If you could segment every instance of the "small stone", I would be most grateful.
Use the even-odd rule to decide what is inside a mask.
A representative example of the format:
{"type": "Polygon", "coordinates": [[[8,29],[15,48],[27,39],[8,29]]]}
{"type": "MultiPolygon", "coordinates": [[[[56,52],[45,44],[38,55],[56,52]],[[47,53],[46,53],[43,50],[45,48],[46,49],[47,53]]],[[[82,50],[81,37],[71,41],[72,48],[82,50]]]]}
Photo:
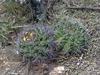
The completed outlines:
{"type": "Polygon", "coordinates": [[[11,66],[9,65],[8,65],[9,67],[11,66]]]}
{"type": "Polygon", "coordinates": [[[60,66],[53,69],[59,73],[62,73],[64,70],[64,66],[60,66]]]}
{"type": "Polygon", "coordinates": [[[5,62],[5,65],[9,64],[7,63],[9,62],[5,62]]]}
{"type": "Polygon", "coordinates": [[[57,66],[59,67],[55,67],[54,70],[53,70],[48,74],[51,75],[59,75],[59,74],[63,75],[65,73],[63,71],[65,70],[64,66],[57,66]]]}
{"type": "Polygon", "coordinates": [[[48,74],[48,71],[44,71],[44,74],[48,74]]]}
{"type": "Polygon", "coordinates": [[[68,72],[66,72],[66,75],[68,75],[68,72]]]}
{"type": "Polygon", "coordinates": [[[3,59],[2,57],[1,60],[3,59]]]}
{"type": "Polygon", "coordinates": [[[5,64],[5,61],[2,62],[5,64]]]}
{"type": "Polygon", "coordinates": [[[53,71],[48,74],[50,75],[58,75],[58,73],[54,71],[53,71]]]}
{"type": "Polygon", "coordinates": [[[19,51],[16,51],[17,54],[19,54],[19,51]]]}
{"type": "Polygon", "coordinates": [[[80,63],[77,63],[78,66],[80,63]]]}
{"type": "Polygon", "coordinates": [[[10,69],[8,68],[6,68],[6,71],[10,69]]]}

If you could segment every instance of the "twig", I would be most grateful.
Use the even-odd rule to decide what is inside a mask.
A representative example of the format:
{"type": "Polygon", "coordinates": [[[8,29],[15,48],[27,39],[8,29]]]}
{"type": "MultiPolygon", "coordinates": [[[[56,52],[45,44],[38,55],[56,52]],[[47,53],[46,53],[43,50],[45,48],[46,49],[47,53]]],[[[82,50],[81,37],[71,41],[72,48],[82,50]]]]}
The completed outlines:
{"type": "Polygon", "coordinates": [[[100,10],[100,8],[98,7],[89,7],[83,6],[77,7],[71,6],[66,8],[75,9],[89,9],[96,10],[100,10]]]}
{"type": "Polygon", "coordinates": [[[18,28],[29,27],[33,27],[35,25],[39,25],[43,24],[43,21],[38,21],[38,23],[31,25],[32,24],[21,26],[14,26],[10,28],[18,28]]]}
{"type": "Polygon", "coordinates": [[[22,26],[15,26],[10,28],[19,28],[28,27],[32,27],[32,25],[26,25],[22,26]]]}
{"type": "Polygon", "coordinates": [[[19,73],[7,72],[11,75],[19,75],[19,73]]]}
{"type": "Polygon", "coordinates": [[[8,70],[4,72],[3,73],[2,75],[8,74],[6,73],[10,71],[8,70]]]}
{"type": "Polygon", "coordinates": [[[1,4],[7,0],[2,0],[4,1],[0,2],[0,4],[1,4]]]}
{"type": "Polygon", "coordinates": [[[68,4],[66,0],[62,0],[63,3],[66,4],[68,9],[87,9],[96,10],[100,10],[100,7],[92,7],[80,6],[81,7],[70,6],[70,4],[68,4]]]}
{"type": "Polygon", "coordinates": [[[63,2],[69,7],[70,7],[70,3],[69,5],[68,2],[66,0],[62,0],[62,2],[63,2]]]}

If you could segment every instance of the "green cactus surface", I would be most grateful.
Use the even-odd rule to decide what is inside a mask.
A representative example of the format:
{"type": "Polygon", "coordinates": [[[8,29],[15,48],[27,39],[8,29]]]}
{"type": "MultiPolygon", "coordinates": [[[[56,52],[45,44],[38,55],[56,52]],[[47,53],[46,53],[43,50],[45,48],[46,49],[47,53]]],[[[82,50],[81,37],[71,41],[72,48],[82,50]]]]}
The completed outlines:
{"type": "Polygon", "coordinates": [[[53,41],[53,37],[51,33],[53,32],[47,28],[45,30],[45,27],[37,27],[32,30],[30,30],[26,32],[25,33],[22,37],[22,40],[20,42],[20,46],[19,47],[22,53],[27,56],[28,59],[34,58],[38,58],[37,57],[39,58],[46,57],[52,58],[54,56],[53,53],[54,55],[53,50],[54,47],[52,41],[53,41]]]}
{"type": "Polygon", "coordinates": [[[70,51],[72,53],[81,53],[81,49],[85,47],[85,41],[84,34],[85,36],[85,31],[81,26],[80,27],[78,23],[73,24],[70,22],[65,23],[67,22],[64,23],[63,21],[62,23],[55,26],[54,29],[54,37],[56,41],[58,49],[61,51],[64,51],[62,52],[66,53],[70,51]]]}
{"type": "Polygon", "coordinates": [[[52,27],[47,27],[41,26],[33,27],[35,28],[24,33],[23,37],[22,35],[22,40],[20,42],[20,47],[19,45],[20,51],[21,51],[23,55],[27,56],[28,59],[37,58],[41,58],[45,57],[49,58],[53,58],[57,53],[54,52],[60,52],[58,51],[62,52],[69,54],[78,54],[82,53],[82,51],[85,47],[85,35],[86,31],[77,23],[73,24],[70,22],[63,22],[61,23],[56,25],[50,26],[52,27]]]}

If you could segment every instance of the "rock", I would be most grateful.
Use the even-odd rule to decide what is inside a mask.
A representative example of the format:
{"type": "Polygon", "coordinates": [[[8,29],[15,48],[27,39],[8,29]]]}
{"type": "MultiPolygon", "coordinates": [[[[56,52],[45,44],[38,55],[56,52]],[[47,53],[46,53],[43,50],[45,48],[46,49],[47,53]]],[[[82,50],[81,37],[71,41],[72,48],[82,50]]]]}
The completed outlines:
{"type": "Polygon", "coordinates": [[[68,73],[67,71],[65,75],[68,75],[68,73]]]}
{"type": "Polygon", "coordinates": [[[47,75],[48,73],[48,71],[44,71],[44,75],[47,75]]]}
{"type": "Polygon", "coordinates": [[[49,74],[50,75],[60,75],[58,74],[63,75],[64,73],[64,68],[65,70],[64,66],[57,66],[59,67],[55,67],[49,74]]]}

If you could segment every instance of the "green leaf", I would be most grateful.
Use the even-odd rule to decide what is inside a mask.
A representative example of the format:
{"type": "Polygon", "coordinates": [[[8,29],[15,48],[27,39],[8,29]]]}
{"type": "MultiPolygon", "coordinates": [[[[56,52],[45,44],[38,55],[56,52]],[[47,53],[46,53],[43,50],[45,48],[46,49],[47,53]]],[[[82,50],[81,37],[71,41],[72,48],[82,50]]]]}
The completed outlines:
{"type": "Polygon", "coordinates": [[[9,24],[7,27],[7,29],[11,29],[11,25],[9,24]]]}
{"type": "Polygon", "coordinates": [[[0,21],[0,24],[9,24],[11,23],[0,21]]]}
{"type": "Polygon", "coordinates": [[[24,21],[21,25],[22,27],[28,20],[28,19],[24,21]]]}
{"type": "Polygon", "coordinates": [[[14,26],[18,23],[22,21],[20,20],[16,21],[18,22],[14,22],[12,26],[14,26]]]}

